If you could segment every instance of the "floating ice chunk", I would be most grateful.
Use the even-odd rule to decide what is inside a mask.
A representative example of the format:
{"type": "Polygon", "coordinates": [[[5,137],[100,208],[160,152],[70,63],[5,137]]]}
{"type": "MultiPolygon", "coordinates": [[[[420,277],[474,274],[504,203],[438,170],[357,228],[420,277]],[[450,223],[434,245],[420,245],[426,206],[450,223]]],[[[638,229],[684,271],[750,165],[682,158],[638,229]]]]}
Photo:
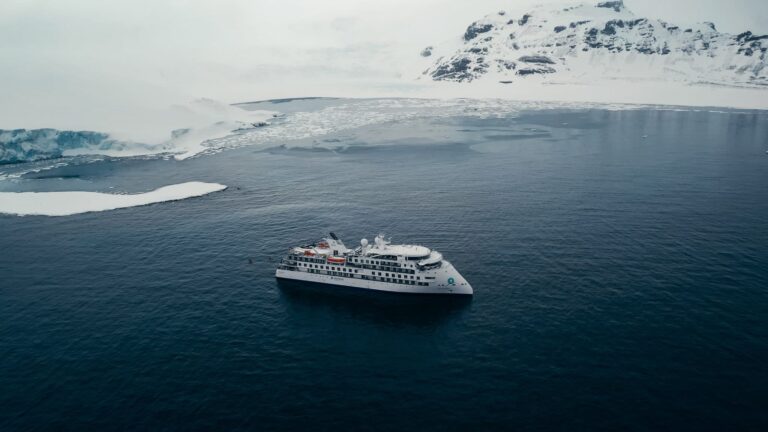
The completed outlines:
{"type": "Polygon", "coordinates": [[[215,183],[193,182],[165,186],[149,192],[134,194],[119,194],[77,191],[55,192],[0,192],[0,213],[23,215],[65,216],[89,212],[103,211],[138,206],[202,196],[226,189],[225,185],[215,183]]]}

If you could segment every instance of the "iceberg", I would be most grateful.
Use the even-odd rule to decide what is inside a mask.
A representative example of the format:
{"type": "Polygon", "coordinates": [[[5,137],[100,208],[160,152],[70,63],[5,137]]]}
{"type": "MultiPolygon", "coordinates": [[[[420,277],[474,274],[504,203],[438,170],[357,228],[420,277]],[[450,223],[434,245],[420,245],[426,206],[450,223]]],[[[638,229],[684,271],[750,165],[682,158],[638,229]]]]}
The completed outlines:
{"type": "Polygon", "coordinates": [[[149,192],[134,194],[118,194],[78,191],[50,192],[0,192],[0,213],[20,215],[66,216],[89,212],[97,212],[178,200],[206,195],[215,192],[224,190],[228,187],[222,184],[193,181],[184,183],[161,187],[149,192]]]}

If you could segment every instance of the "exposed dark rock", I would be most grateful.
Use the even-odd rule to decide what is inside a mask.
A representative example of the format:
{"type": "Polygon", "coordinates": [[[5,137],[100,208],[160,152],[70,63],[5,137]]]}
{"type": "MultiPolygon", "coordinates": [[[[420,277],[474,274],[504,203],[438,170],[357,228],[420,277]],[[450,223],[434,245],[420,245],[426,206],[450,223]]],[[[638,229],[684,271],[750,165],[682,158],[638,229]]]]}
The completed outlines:
{"type": "MultiPolygon", "coordinates": [[[[589,29],[586,33],[585,38],[585,43],[591,48],[599,48],[603,46],[599,41],[598,43],[597,38],[599,31],[598,29],[593,27],[589,29]]],[[[583,50],[586,51],[586,49],[583,50]]]]}
{"type": "Polygon", "coordinates": [[[499,83],[504,84],[511,84],[514,82],[510,80],[502,80],[500,81],[499,82],[499,83]]]}
{"type": "Polygon", "coordinates": [[[462,81],[467,79],[471,80],[470,67],[471,59],[464,57],[454,59],[450,62],[439,66],[431,73],[434,80],[451,80],[462,81]]]}
{"type": "Polygon", "coordinates": [[[616,12],[620,12],[623,9],[624,5],[622,0],[619,0],[615,1],[607,1],[598,3],[597,6],[599,8],[607,8],[612,9],[616,12]]]}
{"type": "Polygon", "coordinates": [[[499,66],[500,71],[505,69],[508,70],[512,70],[516,69],[516,63],[512,61],[498,59],[497,62],[499,66]]]}
{"type": "Polygon", "coordinates": [[[569,25],[570,28],[575,28],[580,25],[585,24],[591,22],[588,20],[583,20],[585,21],[581,21],[571,22],[569,25]]]}
{"type": "Polygon", "coordinates": [[[531,67],[520,69],[516,72],[517,75],[522,76],[532,75],[539,74],[544,74],[553,73],[557,71],[550,67],[544,66],[539,67],[531,67]]]}
{"type": "Polygon", "coordinates": [[[521,56],[518,60],[522,62],[528,63],[539,64],[556,64],[553,60],[545,56],[539,55],[533,55],[529,56],[521,56]]]}
{"type": "Polygon", "coordinates": [[[477,54],[487,54],[488,50],[488,48],[486,47],[473,47],[468,50],[469,52],[477,54]]]}
{"type": "Polygon", "coordinates": [[[623,20],[613,20],[606,22],[605,26],[601,33],[602,33],[606,35],[615,35],[616,33],[616,28],[624,28],[625,24],[623,20]]]}
{"type": "Polygon", "coordinates": [[[563,31],[568,27],[565,26],[555,26],[554,29],[555,33],[559,33],[563,31]]]}
{"type": "Polygon", "coordinates": [[[461,82],[465,81],[469,82],[481,75],[487,72],[488,65],[483,63],[484,59],[479,57],[474,64],[471,58],[463,57],[454,57],[450,62],[442,64],[435,69],[431,75],[434,80],[439,80],[456,81],[461,82]]]}
{"type": "Polygon", "coordinates": [[[751,31],[747,31],[737,35],[736,40],[741,43],[745,42],[746,41],[753,36],[751,31]]]}
{"type": "Polygon", "coordinates": [[[502,10],[498,12],[498,15],[502,16],[506,15],[506,11],[505,11],[502,10]]]}
{"type": "Polygon", "coordinates": [[[742,43],[756,41],[766,39],[768,39],[768,35],[763,35],[759,36],[755,35],[750,31],[746,31],[746,32],[739,34],[736,38],[738,42],[742,43]]]}
{"type": "Polygon", "coordinates": [[[714,23],[710,22],[704,22],[703,24],[707,25],[711,30],[716,31],[717,31],[714,23]]]}
{"type": "Polygon", "coordinates": [[[768,35],[754,35],[749,31],[736,35],[736,41],[740,46],[736,53],[747,56],[751,56],[757,53],[762,54],[762,59],[765,59],[765,54],[768,48],[763,46],[763,41],[768,42],[768,35]]]}
{"type": "Polygon", "coordinates": [[[532,15],[528,14],[524,14],[523,16],[518,22],[520,26],[527,24],[532,15]]]}
{"type": "Polygon", "coordinates": [[[421,51],[420,55],[423,57],[428,57],[432,55],[433,46],[429,46],[427,47],[421,51]]]}
{"type": "Polygon", "coordinates": [[[467,41],[474,39],[478,34],[485,33],[493,29],[493,24],[484,24],[472,23],[466,30],[464,36],[464,40],[467,41]]]}

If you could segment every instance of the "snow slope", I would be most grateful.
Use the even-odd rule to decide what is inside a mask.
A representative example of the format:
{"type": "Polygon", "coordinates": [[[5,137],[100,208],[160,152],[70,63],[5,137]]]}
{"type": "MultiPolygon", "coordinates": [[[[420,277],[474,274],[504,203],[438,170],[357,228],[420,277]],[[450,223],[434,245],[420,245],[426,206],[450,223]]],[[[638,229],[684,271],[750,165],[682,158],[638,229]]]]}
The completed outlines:
{"type": "Polygon", "coordinates": [[[711,85],[760,89],[768,89],[768,70],[766,63],[768,36],[755,35],[748,31],[735,36],[718,32],[714,23],[703,23],[686,29],[662,20],[635,16],[620,0],[595,3],[584,3],[552,10],[542,6],[516,17],[501,10],[469,24],[461,37],[443,44],[427,47],[421,53],[424,68],[421,80],[448,81],[465,83],[484,82],[514,86],[528,86],[534,84],[589,85],[619,81],[626,83],[650,82],[671,83],[680,87],[690,85],[711,85]]]}
{"type": "Polygon", "coordinates": [[[202,196],[226,189],[224,185],[214,183],[192,182],[162,187],[153,191],[137,194],[114,194],[76,191],[68,192],[0,192],[0,213],[20,215],[33,215],[64,216],[82,213],[103,211],[138,206],[202,196]]]}

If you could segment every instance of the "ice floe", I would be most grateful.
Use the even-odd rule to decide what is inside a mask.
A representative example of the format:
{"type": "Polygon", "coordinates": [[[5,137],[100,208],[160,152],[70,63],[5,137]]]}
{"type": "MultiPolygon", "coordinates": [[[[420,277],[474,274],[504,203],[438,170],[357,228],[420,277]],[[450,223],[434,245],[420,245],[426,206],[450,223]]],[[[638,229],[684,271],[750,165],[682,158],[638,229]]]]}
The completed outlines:
{"type": "Polygon", "coordinates": [[[82,213],[104,211],[170,201],[174,201],[201,196],[226,189],[226,185],[193,181],[184,183],[161,187],[149,192],[134,194],[118,194],[78,191],[50,192],[0,192],[0,213],[24,215],[68,216],[82,213]]]}

